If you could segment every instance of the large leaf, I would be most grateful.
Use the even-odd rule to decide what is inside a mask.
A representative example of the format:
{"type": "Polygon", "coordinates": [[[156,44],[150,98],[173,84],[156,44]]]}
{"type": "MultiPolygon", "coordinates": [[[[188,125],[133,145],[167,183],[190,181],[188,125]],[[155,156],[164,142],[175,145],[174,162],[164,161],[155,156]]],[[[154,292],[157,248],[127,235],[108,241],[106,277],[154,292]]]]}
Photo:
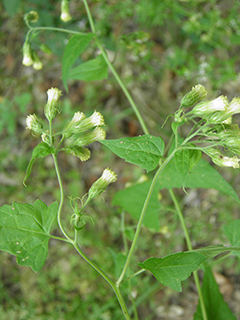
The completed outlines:
{"type": "Polygon", "coordinates": [[[68,74],[68,79],[74,79],[88,81],[102,80],[108,77],[108,66],[105,61],[102,55],[99,55],[94,59],[81,64],[73,69],[70,70],[68,74]]]}
{"type": "MultiPolygon", "coordinates": [[[[230,196],[235,199],[239,204],[240,201],[236,193],[229,183],[219,174],[217,170],[206,161],[201,159],[194,167],[188,175],[185,182],[185,188],[206,188],[215,189],[220,191],[230,196]]],[[[179,175],[176,175],[176,169],[175,164],[173,158],[162,172],[159,178],[159,183],[160,189],[167,188],[169,189],[174,188],[179,188],[183,187],[182,181],[179,175]]]]}
{"type": "Polygon", "coordinates": [[[25,182],[31,173],[31,170],[34,162],[36,158],[43,158],[50,154],[54,153],[55,149],[51,147],[46,143],[42,142],[43,143],[38,144],[34,149],[32,153],[32,157],[29,163],[27,168],[25,177],[23,181],[23,183],[26,187],[25,182]]]}
{"type": "Polygon", "coordinates": [[[162,137],[157,137],[150,135],[144,135],[142,136],[129,138],[125,138],[114,140],[101,140],[100,142],[109,148],[113,152],[121,158],[125,159],[125,161],[134,164],[138,165],[142,168],[147,170],[147,172],[154,170],[157,166],[162,155],[164,150],[164,143],[162,137]]]}
{"type": "Polygon", "coordinates": [[[181,282],[187,279],[193,271],[195,271],[203,261],[208,258],[200,253],[194,252],[180,252],[167,256],[163,258],[156,258],[152,257],[143,262],[138,264],[140,267],[150,271],[156,278],[160,282],[165,286],[169,286],[173,289],[177,291],[182,291],[181,282]]]}
{"type": "MultiPolygon", "coordinates": [[[[206,270],[204,274],[204,277],[202,286],[202,290],[203,298],[206,310],[207,316],[209,320],[237,320],[235,316],[232,313],[227,304],[224,300],[220,292],[217,284],[212,273],[210,268],[206,268],[206,270]]],[[[197,311],[194,316],[194,320],[203,320],[200,303],[197,308],[197,311]]]]}
{"type": "Polygon", "coordinates": [[[12,206],[6,205],[0,207],[0,250],[5,251],[16,256],[16,260],[19,265],[28,266],[32,268],[32,270],[36,272],[40,270],[44,264],[48,253],[48,244],[50,237],[50,229],[53,222],[57,216],[58,204],[56,201],[48,207],[42,201],[38,200],[33,205],[27,204],[22,204],[14,202],[12,206]]]}
{"type": "Polygon", "coordinates": [[[74,63],[81,53],[82,53],[93,38],[94,35],[92,33],[89,33],[85,34],[81,34],[72,36],[69,41],[65,49],[63,57],[62,66],[62,75],[63,83],[66,89],[67,89],[67,85],[68,73],[70,69],[74,63]]]}
{"type": "MultiPolygon", "coordinates": [[[[114,195],[113,202],[114,205],[118,205],[120,206],[138,220],[142,210],[151,182],[152,181],[143,182],[143,183],[132,186],[125,189],[121,190],[114,195]]],[[[151,197],[145,214],[144,221],[143,220],[144,225],[157,231],[158,231],[160,226],[159,221],[159,212],[161,207],[158,198],[158,189],[159,188],[155,187],[151,197]]]]}

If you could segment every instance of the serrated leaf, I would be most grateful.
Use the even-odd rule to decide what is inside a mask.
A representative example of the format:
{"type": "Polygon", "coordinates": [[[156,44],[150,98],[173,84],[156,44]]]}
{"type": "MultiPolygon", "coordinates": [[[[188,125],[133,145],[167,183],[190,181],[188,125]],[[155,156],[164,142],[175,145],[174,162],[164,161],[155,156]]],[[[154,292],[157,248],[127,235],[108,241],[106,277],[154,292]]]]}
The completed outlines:
{"type": "Polygon", "coordinates": [[[162,137],[157,137],[150,135],[143,135],[143,136],[128,138],[123,138],[115,140],[101,140],[100,142],[106,146],[114,153],[127,162],[138,165],[143,169],[147,169],[147,172],[154,170],[157,166],[162,155],[164,150],[164,143],[162,137]]]}
{"type": "Polygon", "coordinates": [[[197,163],[201,160],[202,156],[202,154],[201,150],[199,150],[189,149],[189,161],[190,159],[189,166],[189,171],[191,171],[197,163]]]}
{"type": "Polygon", "coordinates": [[[100,55],[94,59],[86,62],[69,71],[68,75],[68,79],[74,79],[88,81],[102,80],[108,77],[108,67],[102,55],[100,55]]]}
{"type": "Polygon", "coordinates": [[[70,69],[76,60],[79,56],[84,50],[93,38],[94,35],[92,33],[89,33],[85,34],[81,34],[72,36],[69,41],[64,51],[62,66],[62,77],[64,86],[67,91],[67,85],[68,73],[70,69]]]}
{"type": "MultiPolygon", "coordinates": [[[[118,205],[132,215],[136,219],[138,220],[140,216],[146,197],[150,187],[151,181],[147,181],[140,184],[135,185],[119,191],[115,194],[112,202],[114,205],[118,205]]],[[[159,212],[161,207],[160,203],[158,199],[158,189],[157,185],[154,189],[147,208],[143,222],[145,226],[154,230],[158,231],[160,226],[159,219],[159,212]]]]}
{"type": "Polygon", "coordinates": [[[214,257],[222,253],[231,251],[234,252],[239,252],[240,254],[240,246],[237,246],[227,247],[223,245],[214,245],[216,246],[211,246],[205,247],[198,249],[190,251],[191,252],[197,252],[202,254],[208,257],[214,257]]]}
{"type": "Polygon", "coordinates": [[[181,282],[185,280],[190,276],[193,271],[197,270],[200,264],[208,258],[200,253],[192,252],[180,252],[167,256],[163,258],[156,258],[152,257],[143,262],[138,264],[140,267],[150,271],[156,278],[159,282],[166,286],[170,286],[173,289],[177,291],[182,291],[181,282]]]}
{"type": "Polygon", "coordinates": [[[26,187],[25,182],[31,173],[31,170],[34,162],[36,158],[43,158],[48,155],[54,153],[55,149],[51,147],[47,144],[43,142],[39,144],[34,148],[34,149],[32,153],[32,157],[29,163],[27,168],[25,177],[23,181],[23,183],[26,187]]]}
{"type": "MultiPolygon", "coordinates": [[[[224,226],[224,233],[230,241],[231,245],[236,246],[240,246],[240,220],[235,220],[231,222],[226,226],[224,226]]],[[[238,256],[240,253],[240,251],[239,253],[238,256]]]]}
{"type": "MultiPolygon", "coordinates": [[[[220,292],[217,284],[212,273],[210,268],[206,268],[204,275],[202,287],[202,292],[208,320],[214,319],[219,320],[237,320],[235,316],[232,313],[226,302],[224,300],[220,292]]],[[[199,302],[197,309],[197,310],[194,316],[194,320],[203,320],[203,318],[200,304],[199,302]]]]}
{"type": "Polygon", "coordinates": [[[51,236],[49,234],[52,223],[57,218],[58,204],[56,201],[48,207],[42,201],[38,200],[33,205],[27,204],[22,204],[14,202],[12,206],[6,205],[0,207],[0,250],[5,251],[16,256],[16,260],[19,265],[31,267],[33,271],[38,272],[44,264],[48,253],[48,243],[51,236]]]}
{"type": "MultiPolygon", "coordinates": [[[[218,171],[205,160],[201,159],[195,166],[187,177],[185,183],[185,188],[204,188],[215,189],[220,191],[230,196],[235,199],[239,204],[240,202],[238,196],[230,184],[220,175],[218,171]]],[[[159,184],[160,189],[166,188],[170,189],[175,188],[182,188],[183,184],[180,177],[176,174],[176,170],[173,158],[164,169],[160,175],[158,184],[159,184]]]]}

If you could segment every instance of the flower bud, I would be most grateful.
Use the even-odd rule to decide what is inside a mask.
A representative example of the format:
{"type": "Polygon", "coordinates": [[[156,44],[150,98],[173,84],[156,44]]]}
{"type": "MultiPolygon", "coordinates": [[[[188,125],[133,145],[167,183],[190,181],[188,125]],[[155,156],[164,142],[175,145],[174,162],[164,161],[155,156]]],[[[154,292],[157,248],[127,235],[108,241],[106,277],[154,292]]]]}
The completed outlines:
{"type": "Polygon", "coordinates": [[[41,136],[43,142],[47,143],[50,147],[51,145],[51,143],[49,135],[45,133],[44,132],[41,136]]]}
{"type": "Polygon", "coordinates": [[[43,65],[42,61],[40,59],[35,50],[33,50],[33,67],[35,70],[39,70],[42,69],[43,65]]]}
{"type": "Polygon", "coordinates": [[[48,54],[51,54],[52,52],[52,51],[49,46],[48,46],[45,44],[40,44],[39,49],[40,47],[40,51],[41,49],[44,53],[48,54]]]}
{"type": "Polygon", "coordinates": [[[202,100],[206,97],[207,93],[207,91],[204,86],[203,86],[199,84],[194,87],[191,88],[193,89],[189,92],[182,98],[181,103],[181,107],[191,107],[197,103],[198,102],[202,100]]]}
{"type": "Polygon", "coordinates": [[[81,146],[71,146],[65,149],[71,154],[78,157],[81,161],[85,161],[89,159],[90,158],[90,154],[91,154],[89,149],[80,147],[81,146]]]}
{"type": "Polygon", "coordinates": [[[64,136],[67,138],[71,136],[74,133],[78,132],[76,128],[78,128],[81,124],[81,123],[86,117],[84,113],[82,112],[76,112],[73,117],[66,125],[63,131],[64,136]]]}
{"type": "Polygon", "coordinates": [[[208,115],[217,111],[226,111],[228,106],[228,101],[227,97],[223,96],[219,96],[218,98],[210,101],[202,102],[201,102],[194,107],[192,111],[192,113],[198,116],[207,118],[207,114],[208,115]]]}
{"type": "Polygon", "coordinates": [[[67,22],[71,20],[72,18],[71,14],[70,16],[69,7],[69,1],[67,0],[62,0],[61,5],[61,14],[60,19],[65,22],[67,22]]]}
{"type": "Polygon", "coordinates": [[[39,16],[38,12],[34,11],[30,11],[29,13],[25,14],[24,19],[26,20],[24,21],[31,22],[37,22],[39,18],[39,16]]]}
{"type": "Polygon", "coordinates": [[[23,57],[22,64],[26,66],[31,66],[33,64],[32,51],[32,50],[29,43],[27,42],[25,42],[23,46],[23,57]]]}
{"type": "Polygon", "coordinates": [[[117,180],[117,176],[115,172],[114,172],[108,168],[104,170],[102,175],[99,179],[94,182],[89,190],[88,195],[88,201],[98,196],[103,192],[104,192],[107,187],[109,184],[114,182],[117,180]]]}
{"type": "Polygon", "coordinates": [[[83,146],[87,145],[96,141],[103,140],[105,140],[106,136],[106,133],[102,128],[98,127],[91,132],[86,133],[82,134],[82,136],[77,139],[74,144],[78,146],[83,146]]]}
{"type": "Polygon", "coordinates": [[[104,125],[104,119],[100,112],[95,111],[91,116],[85,119],[82,120],[84,121],[80,121],[74,126],[73,131],[75,133],[77,133],[84,132],[92,128],[97,126],[101,126],[104,125]]]}
{"type": "Polygon", "coordinates": [[[62,91],[56,88],[52,88],[47,91],[48,99],[47,103],[44,110],[44,113],[47,119],[50,121],[55,118],[56,115],[58,111],[58,101],[61,95],[62,95],[62,91]]]}
{"type": "Polygon", "coordinates": [[[232,157],[228,157],[223,155],[219,150],[213,148],[209,148],[203,151],[210,156],[213,162],[217,165],[221,167],[228,167],[239,168],[239,164],[240,160],[236,156],[232,157]]]}
{"type": "Polygon", "coordinates": [[[26,128],[31,130],[37,133],[42,133],[43,130],[42,129],[43,127],[41,121],[35,114],[30,114],[32,115],[28,115],[26,119],[26,126],[27,124],[26,128]]]}

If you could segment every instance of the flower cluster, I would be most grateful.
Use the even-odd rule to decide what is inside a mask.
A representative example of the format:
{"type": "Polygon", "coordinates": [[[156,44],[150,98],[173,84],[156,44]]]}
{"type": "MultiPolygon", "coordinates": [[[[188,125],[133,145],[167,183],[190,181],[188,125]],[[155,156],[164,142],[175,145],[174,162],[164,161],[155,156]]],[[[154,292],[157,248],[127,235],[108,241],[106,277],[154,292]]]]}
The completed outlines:
{"type": "Polygon", "coordinates": [[[207,93],[206,89],[200,85],[193,87],[191,91],[184,96],[181,102],[181,108],[175,112],[175,121],[180,124],[187,119],[202,118],[197,124],[195,120],[195,127],[200,137],[197,143],[200,143],[203,136],[205,143],[209,141],[208,145],[202,147],[202,151],[208,155],[216,165],[223,167],[224,166],[236,168],[240,167],[239,163],[240,149],[240,130],[237,124],[232,124],[232,116],[236,114],[240,113],[240,98],[234,98],[230,103],[226,96],[220,96],[214,100],[206,101],[202,101],[205,97],[207,93]],[[193,106],[193,109],[186,114],[184,108],[193,106]],[[226,151],[230,152],[232,156],[227,156],[226,151]]]}
{"type": "Polygon", "coordinates": [[[22,64],[26,66],[30,66],[32,65],[34,69],[38,70],[42,69],[43,65],[42,61],[40,59],[35,50],[32,49],[28,41],[25,41],[24,45],[23,46],[23,57],[22,64]]]}
{"type": "MultiPolygon", "coordinates": [[[[61,132],[56,134],[52,135],[52,130],[44,131],[41,121],[35,114],[29,115],[26,120],[27,128],[31,130],[36,133],[41,134],[42,141],[47,143],[51,148],[54,140],[53,138],[58,135],[62,135],[61,143],[67,138],[67,147],[59,150],[64,150],[75,156],[79,157],[81,161],[87,161],[90,157],[90,150],[84,147],[96,141],[104,140],[106,137],[105,131],[100,127],[104,125],[104,118],[99,112],[95,111],[90,117],[86,117],[86,115],[82,112],[76,112],[73,117],[65,126],[61,132]]],[[[51,128],[51,122],[56,116],[59,111],[59,99],[62,94],[61,90],[56,88],[52,88],[47,91],[48,99],[44,109],[45,116],[48,120],[51,128]]]]}

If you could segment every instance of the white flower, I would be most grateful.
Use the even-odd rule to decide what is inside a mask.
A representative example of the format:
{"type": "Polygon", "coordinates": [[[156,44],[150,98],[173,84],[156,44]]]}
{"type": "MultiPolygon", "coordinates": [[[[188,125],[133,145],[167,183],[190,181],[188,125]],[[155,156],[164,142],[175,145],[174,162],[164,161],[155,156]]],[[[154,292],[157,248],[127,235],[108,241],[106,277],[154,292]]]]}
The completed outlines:
{"type": "Polygon", "coordinates": [[[218,98],[211,101],[201,102],[194,107],[192,111],[195,115],[199,115],[200,116],[205,115],[218,111],[226,111],[229,103],[227,97],[223,96],[219,96],[218,98]]]}
{"type": "Polygon", "coordinates": [[[71,20],[72,18],[69,11],[69,4],[68,0],[62,0],[61,5],[61,14],[60,19],[65,22],[67,22],[71,20]]]}
{"type": "Polygon", "coordinates": [[[23,57],[22,64],[26,66],[31,66],[33,64],[32,51],[29,43],[27,42],[25,42],[23,46],[23,57]]]}
{"type": "Polygon", "coordinates": [[[115,172],[108,168],[104,170],[102,175],[102,179],[106,181],[107,184],[109,184],[116,181],[117,180],[117,176],[115,172]]]}
{"type": "Polygon", "coordinates": [[[98,196],[103,192],[104,192],[107,187],[109,184],[114,182],[117,180],[117,176],[115,172],[108,168],[104,170],[102,175],[98,180],[94,182],[89,190],[88,195],[88,201],[98,196]]]}
{"type": "Polygon", "coordinates": [[[42,133],[42,129],[43,127],[40,120],[35,114],[30,114],[32,115],[28,115],[26,119],[26,128],[32,130],[37,133],[42,133]]]}
{"type": "Polygon", "coordinates": [[[57,88],[52,88],[47,91],[48,99],[47,103],[45,107],[44,111],[46,118],[50,121],[56,116],[58,109],[58,101],[61,95],[62,95],[62,91],[57,88]]]}
{"type": "Polygon", "coordinates": [[[82,134],[81,137],[80,137],[75,141],[75,145],[80,146],[85,146],[96,141],[105,140],[106,136],[106,132],[101,128],[100,127],[96,127],[93,131],[86,133],[82,134]]]}
{"type": "Polygon", "coordinates": [[[230,103],[227,109],[227,112],[231,115],[238,113],[240,113],[240,98],[234,98],[230,103]]]}
{"type": "Polygon", "coordinates": [[[222,165],[223,166],[237,168],[239,168],[239,164],[240,158],[239,160],[236,156],[234,157],[222,157],[224,158],[219,160],[219,161],[222,165]]]}
{"type": "Polygon", "coordinates": [[[90,119],[93,126],[97,126],[104,125],[104,119],[101,113],[100,113],[96,111],[95,111],[89,119],[89,121],[90,119]]]}

